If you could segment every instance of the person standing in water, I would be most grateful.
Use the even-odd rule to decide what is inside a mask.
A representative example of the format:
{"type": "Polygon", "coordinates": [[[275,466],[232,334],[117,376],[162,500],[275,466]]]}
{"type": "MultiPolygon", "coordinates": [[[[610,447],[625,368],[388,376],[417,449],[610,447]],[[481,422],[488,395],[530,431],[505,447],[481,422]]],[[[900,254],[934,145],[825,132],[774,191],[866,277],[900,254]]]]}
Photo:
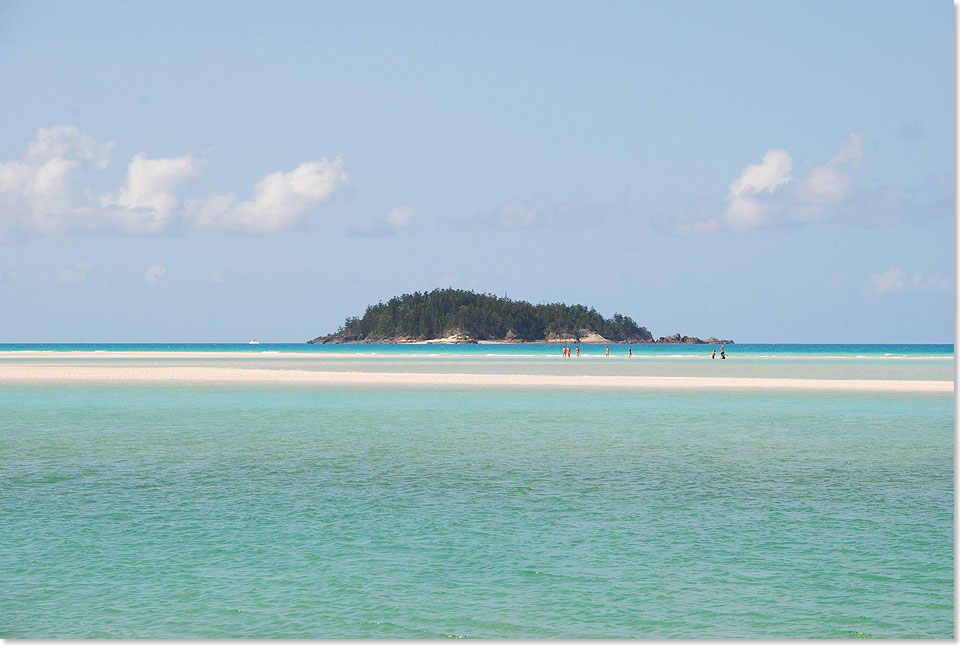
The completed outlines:
{"type": "Polygon", "coordinates": [[[716,349],[714,349],[711,356],[712,359],[716,359],[716,349]]]}
{"type": "Polygon", "coordinates": [[[605,356],[608,357],[609,357],[610,351],[609,345],[607,346],[606,347],[606,351],[605,356]]]}
{"type": "Polygon", "coordinates": [[[579,345],[577,345],[576,350],[576,355],[579,359],[580,355],[580,350],[579,345]]]}
{"type": "Polygon", "coordinates": [[[632,356],[632,345],[628,346],[628,358],[631,358],[632,356]]]}

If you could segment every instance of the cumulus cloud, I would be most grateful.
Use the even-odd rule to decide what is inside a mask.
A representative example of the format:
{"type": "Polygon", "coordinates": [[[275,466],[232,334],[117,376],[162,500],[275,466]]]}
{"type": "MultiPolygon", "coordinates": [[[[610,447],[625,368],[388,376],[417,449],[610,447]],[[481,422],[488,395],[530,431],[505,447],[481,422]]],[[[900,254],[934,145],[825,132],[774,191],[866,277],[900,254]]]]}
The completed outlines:
{"type": "Polygon", "coordinates": [[[885,271],[870,275],[865,282],[865,287],[868,292],[876,295],[909,291],[951,291],[951,285],[949,281],[943,278],[926,276],[921,273],[915,273],[911,276],[898,268],[892,267],[885,271]]]}
{"type": "Polygon", "coordinates": [[[787,151],[779,148],[768,150],[759,164],[748,164],[730,186],[723,209],[683,209],[674,227],[674,232],[682,234],[708,234],[723,230],[742,232],[780,223],[813,221],[824,216],[828,208],[847,200],[851,190],[850,167],[859,165],[863,158],[861,133],[851,133],[829,160],[812,168],[800,178],[793,175],[793,159],[787,151]]]}
{"type": "Polygon", "coordinates": [[[738,231],[749,230],[765,223],[768,207],[756,198],[764,192],[772,194],[781,186],[791,181],[792,159],[786,151],[781,149],[772,149],[765,154],[761,164],[746,166],[740,177],[731,184],[728,197],[728,205],[723,215],[724,223],[732,229],[738,231]]]}
{"type": "Polygon", "coordinates": [[[97,196],[90,189],[80,190],[74,185],[81,171],[102,172],[108,164],[115,142],[100,144],[90,135],[69,124],[38,129],[22,158],[0,163],[0,240],[30,234],[60,233],[77,230],[97,230],[142,235],[158,234],[185,227],[253,232],[270,232],[284,230],[300,223],[308,210],[331,196],[347,179],[341,158],[304,162],[289,172],[277,171],[268,174],[254,187],[252,200],[240,202],[233,193],[186,200],[182,193],[189,182],[198,179],[209,164],[206,156],[192,153],[166,158],[149,157],[144,151],[135,155],[129,163],[124,183],[119,189],[97,196]]]}
{"type": "Polygon", "coordinates": [[[38,129],[33,140],[28,145],[27,153],[19,160],[0,162],[0,239],[22,231],[57,232],[68,229],[81,210],[75,202],[69,189],[68,176],[76,170],[94,166],[102,170],[107,164],[115,143],[97,144],[91,135],[80,132],[76,126],[53,126],[38,129]]]}
{"type": "Polygon", "coordinates": [[[72,284],[84,282],[87,276],[87,272],[92,268],[92,263],[84,261],[75,263],[73,266],[58,272],[57,277],[58,281],[65,284],[72,284]]]}
{"type": "Polygon", "coordinates": [[[67,126],[54,126],[47,128],[39,128],[33,141],[29,143],[27,156],[29,159],[44,160],[57,157],[64,158],[70,157],[86,162],[94,163],[98,168],[103,169],[108,165],[110,157],[115,146],[115,142],[111,141],[104,144],[97,144],[95,140],[91,135],[82,132],[74,125],[67,126]]]}
{"type": "Polygon", "coordinates": [[[338,157],[331,161],[324,158],[318,161],[305,162],[289,172],[277,171],[269,174],[256,185],[254,199],[237,204],[235,195],[219,195],[203,200],[193,200],[189,207],[191,221],[197,228],[202,228],[251,232],[270,232],[288,229],[299,223],[307,210],[330,197],[337,188],[346,184],[348,177],[344,171],[342,158],[338,157]]]}
{"type": "Polygon", "coordinates": [[[146,268],[144,276],[144,280],[147,284],[152,285],[158,284],[160,280],[167,272],[166,266],[161,265],[151,265],[146,268]]]}
{"type": "Polygon", "coordinates": [[[101,197],[100,202],[108,218],[123,232],[138,234],[158,233],[167,230],[176,218],[179,201],[177,191],[182,183],[197,178],[207,162],[191,154],[173,158],[162,158],[152,159],[141,153],[135,156],[129,165],[125,184],[116,197],[108,194],[101,197]]]}

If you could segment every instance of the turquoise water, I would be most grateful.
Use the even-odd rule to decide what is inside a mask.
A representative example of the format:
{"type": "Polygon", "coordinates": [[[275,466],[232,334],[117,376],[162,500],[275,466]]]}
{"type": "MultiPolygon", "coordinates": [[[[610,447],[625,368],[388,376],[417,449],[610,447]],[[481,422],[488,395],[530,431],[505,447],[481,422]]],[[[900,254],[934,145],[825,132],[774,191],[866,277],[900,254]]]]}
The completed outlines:
{"type": "Polygon", "coordinates": [[[728,345],[728,360],[710,360],[713,345],[635,345],[630,358],[624,345],[612,345],[610,358],[605,357],[605,345],[582,345],[580,358],[562,359],[560,345],[322,345],[291,344],[116,344],[82,345],[78,344],[0,345],[0,365],[25,363],[141,366],[205,366],[359,372],[397,372],[637,376],[685,376],[840,379],[954,380],[953,345],[728,345]],[[143,353],[137,356],[117,357],[118,351],[143,353]],[[218,356],[215,352],[232,352],[232,357],[218,356]]]}
{"type": "MultiPolygon", "coordinates": [[[[0,343],[0,351],[35,351],[58,352],[84,351],[221,352],[251,352],[310,353],[322,355],[364,354],[430,356],[529,356],[560,355],[561,344],[513,344],[417,345],[413,344],[375,345],[354,344],[336,345],[310,345],[303,343],[266,343],[253,345],[242,343],[0,343]]],[[[766,356],[780,358],[787,356],[887,357],[953,357],[954,346],[949,344],[762,344],[727,344],[727,353],[733,356],[766,356]]],[[[708,356],[717,345],[653,344],[631,345],[635,356],[708,356]]],[[[606,345],[580,344],[583,354],[600,355],[604,353],[606,345]]],[[[612,354],[625,354],[626,345],[610,344],[612,354]]]]}
{"type": "MultiPolygon", "coordinates": [[[[954,637],[954,400],[952,395],[659,391],[585,391],[544,389],[179,385],[17,384],[0,385],[0,633],[7,637],[829,637],[954,637]]],[[[821,375],[862,363],[879,379],[911,368],[953,374],[952,347],[929,360],[856,359],[858,350],[818,361],[793,354],[756,360],[776,372],[804,367],[821,375]]],[[[459,357],[456,369],[560,368],[574,360],[459,357]]],[[[448,358],[392,359],[407,369],[442,370],[448,358]]],[[[665,358],[647,365],[697,365],[702,374],[720,363],[665,358]]],[[[598,358],[574,369],[640,369],[623,359],[613,368],[598,358]]],[[[342,357],[342,370],[383,363],[342,357]]]]}

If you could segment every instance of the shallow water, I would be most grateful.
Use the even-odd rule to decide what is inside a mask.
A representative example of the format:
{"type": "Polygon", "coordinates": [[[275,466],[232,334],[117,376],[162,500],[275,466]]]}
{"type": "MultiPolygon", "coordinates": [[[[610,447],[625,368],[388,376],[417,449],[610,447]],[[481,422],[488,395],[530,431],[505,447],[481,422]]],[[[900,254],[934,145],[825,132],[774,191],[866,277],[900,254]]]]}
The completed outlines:
{"type": "Polygon", "coordinates": [[[485,637],[953,637],[953,396],[947,395],[649,392],[314,386],[30,385],[0,386],[0,521],[6,530],[0,560],[0,634],[9,637],[405,637],[462,636],[485,637]]]}
{"type": "Polygon", "coordinates": [[[710,359],[714,345],[634,345],[632,358],[624,345],[612,345],[610,358],[604,355],[605,345],[583,345],[580,358],[562,358],[560,345],[463,345],[441,346],[411,345],[226,345],[204,344],[180,345],[1,345],[0,365],[45,364],[144,366],[226,366],[240,368],[286,369],[321,371],[629,376],[649,376],[832,379],[954,380],[953,345],[728,345],[729,359],[710,359]],[[116,355],[116,351],[143,352],[135,356],[116,355]],[[179,352],[192,352],[188,357],[179,352]]]}

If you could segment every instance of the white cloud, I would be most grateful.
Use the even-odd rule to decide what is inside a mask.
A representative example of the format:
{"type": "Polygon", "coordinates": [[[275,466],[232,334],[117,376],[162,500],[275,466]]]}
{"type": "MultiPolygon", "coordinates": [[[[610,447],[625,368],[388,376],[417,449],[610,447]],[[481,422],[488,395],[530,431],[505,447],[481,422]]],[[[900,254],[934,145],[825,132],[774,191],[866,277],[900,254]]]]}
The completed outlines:
{"type": "Polygon", "coordinates": [[[868,292],[877,295],[888,293],[894,293],[906,291],[951,291],[951,285],[948,280],[937,277],[925,276],[920,273],[914,273],[908,281],[906,272],[898,268],[893,267],[883,272],[873,274],[866,279],[865,286],[868,292]]]}
{"type": "Polygon", "coordinates": [[[903,291],[906,285],[905,275],[902,270],[895,268],[891,268],[886,271],[869,276],[866,281],[865,286],[870,293],[879,294],[903,291]]]}
{"type": "Polygon", "coordinates": [[[116,197],[105,195],[101,197],[100,202],[115,225],[124,232],[138,234],[164,232],[175,221],[179,199],[176,192],[180,184],[197,177],[206,165],[206,161],[191,154],[173,158],[149,159],[144,153],[138,153],[129,164],[125,185],[116,197]]]}
{"type": "Polygon", "coordinates": [[[416,209],[411,206],[396,206],[387,213],[386,222],[390,226],[396,228],[403,228],[412,226],[416,213],[416,209]]]}
{"type": "Polygon", "coordinates": [[[850,195],[852,181],[846,168],[857,165],[863,160],[862,133],[851,133],[827,162],[814,167],[799,179],[793,176],[793,159],[787,151],[779,148],[768,150],[759,164],[749,164],[730,185],[724,209],[720,215],[709,213],[709,209],[700,209],[699,215],[687,209],[679,216],[673,231],[680,234],[709,234],[725,229],[737,232],[744,232],[765,226],[790,222],[806,222],[822,218],[829,207],[844,202],[850,195]]]}
{"type": "Polygon", "coordinates": [[[925,276],[919,273],[916,273],[912,275],[910,286],[913,291],[951,291],[951,285],[949,281],[943,278],[929,276],[925,276]]]}
{"type": "Polygon", "coordinates": [[[851,183],[850,178],[834,165],[826,164],[812,169],[800,187],[799,196],[804,202],[814,204],[828,204],[840,202],[848,195],[851,183]]]}
{"type": "Polygon", "coordinates": [[[38,129],[33,140],[28,144],[28,151],[22,159],[0,163],[0,238],[25,231],[44,232],[59,232],[70,228],[79,210],[70,194],[68,176],[75,170],[85,168],[92,163],[102,170],[107,165],[114,143],[98,145],[91,135],[80,132],[76,126],[53,126],[38,129]]]}
{"type": "Polygon", "coordinates": [[[413,206],[401,205],[392,208],[383,219],[367,226],[357,226],[347,229],[347,235],[362,237],[382,237],[395,235],[398,230],[412,227],[415,222],[417,211],[413,206]]]}
{"type": "Polygon", "coordinates": [[[44,160],[56,157],[71,157],[86,162],[94,162],[101,170],[107,166],[115,144],[112,140],[99,146],[92,136],[82,132],[74,125],[67,126],[54,126],[47,128],[39,128],[33,141],[28,145],[28,158],[36,160],[44,160]]]}
{"type": "Polygon", "coordinates": [[[257,184],[253,200],[237,203],[234,195],[220,195],[202,200],[192,200],[188,209],[190,218],[195,227],[248,232],[270,232],[288,229],[300,223],[305,212],[319,203],[328,199],[337,188],[346,184],[348,175],[343,171],[342,157],[338,157],[332,161],[325,159],[302,163],[295,169],[286,173],[278,171],[269,174],[257,184]]]}
{"type": "Polygon", "coordinates": [[[57,275],[57,280],[62,283],[67,284],[83,283],[86,279],[87,273],[92,267],[92,263],[84,261],[75,263],[72,267],[60,271],[57,275]]]}
{"type": "Polygon", "coordinates": [[[71,186],[83,170],[102,171],[108,163],[115,143],[98,144],[92,136],[71,125],[39,128],[22,159],[0,161],[0,240],[32,233],[60,233],[76,230],[99,230],[141,235],[163,233],[182,226],[255,232],[282,231],[299,223],[310,208],[325,200],[348,179],[341,158],[304,162],[289,172],[276,171],[268,174],[255,186],[253,200],[238,203],[234,193],[185,201],[181,193],[186,183],[199,177],[207,165],[206,156],[191,153],[169,158],[152,158],[143,152],[135,155],[128,165],[125,182],[118,190],[97,196],[90,189],[74,190],[71,186]]]}
{"type": "Polygon", "coordinates": [[[862,143],[863,133],[855,132],[849,135],[832,158],[827,163],[833,166],[845,164],[859,165],[863,159],[862,143]]]}
{"type": "Polygon", "coordinates": [[[34,172],[31,166],[25,163],[17,161],[11,161],[4,163],[0,163],[0,192],[20,189],[29,182],[34,172]]]}
{"type": "Polygon", "coordinates": [[[791,180],[792,160],[791,156],[784,149],[772,149],[765,154],[761,164],[750,164],[742,171],[741,176],[730,185],[730,196],[735,197],[747,197],[765,191],[772,192],[782,185],[791,180]]]}
{"type": "Polygon", "coordinates": [[[166,266],[161,265],[151,265],[147,267],[144,276],[144,280],[147,284],[152,285],[158,284],[160,280],[167,272],[166,266]]]}

